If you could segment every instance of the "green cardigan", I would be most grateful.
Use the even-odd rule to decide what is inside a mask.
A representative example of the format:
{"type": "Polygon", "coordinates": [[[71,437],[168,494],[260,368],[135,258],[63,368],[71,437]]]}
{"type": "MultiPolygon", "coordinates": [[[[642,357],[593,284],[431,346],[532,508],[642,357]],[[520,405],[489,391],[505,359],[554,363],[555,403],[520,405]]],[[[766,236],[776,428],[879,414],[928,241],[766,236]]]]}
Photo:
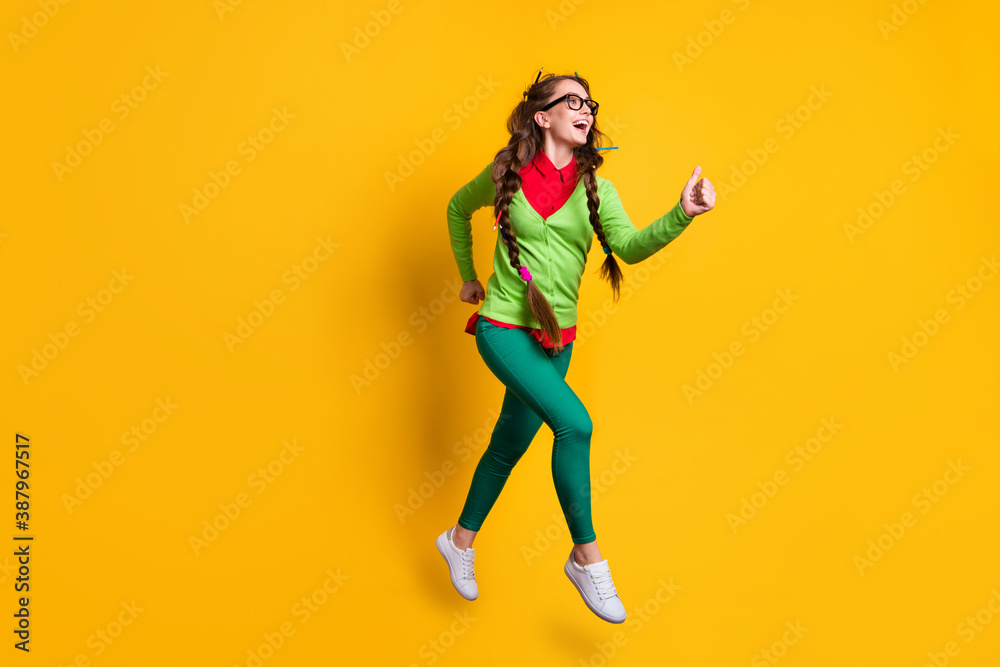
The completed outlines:
{"type": "MultiPolygon", "coordinates": [[[[509,207],[510,219],[520,252],[520,264],[528,268],[535,283],[551,304],[561,329],[577,324],[577,305],[581,280],[595,233],[590,223],[584,179],[580,178],[575,189],[563,206],[544,221],[527,200],[521,188],[515,193],[509,207]]],[[[684,213],[679,201],[670,211],[640,231],[632,224],[622,206],[618,193],[610,181],[596,175],[600,218],[608,244],[615,255],[628,264],[637,263],[656,253],[680,234],[693,219],[684,213]]],[[[473,260],[471,220],[473,212],[483,207],[493,207],[496,191],[492,177],[493,161],[471,181],[458,190],[447,205],[447,218],[452,250],[463,282],[478,279],[473,260]]],[[[526,295],[527,284],[511,265],[508,251],[497,228],[492,276],[488,279],[480,314],[503,322],[535,328],[540,327],[527,306],[526,295]]]]}

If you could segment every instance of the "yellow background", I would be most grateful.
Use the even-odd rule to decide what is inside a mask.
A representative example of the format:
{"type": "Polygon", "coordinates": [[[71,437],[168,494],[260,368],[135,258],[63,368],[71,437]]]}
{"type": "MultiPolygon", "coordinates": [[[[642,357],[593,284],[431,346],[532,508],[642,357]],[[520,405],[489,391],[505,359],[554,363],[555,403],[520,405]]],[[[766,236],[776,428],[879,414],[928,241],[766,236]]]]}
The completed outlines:
{"type": "MultiPolygon", "coordinates": [[[[997,568],[998,320],[1000,282],[982,263],[1000,251],[994,195],[998,174],[996,6],[992,2],[600,2],[241,2],[224,11],[209,0],[177,3],[69,2],[31,31],[35,0],[4,3],[4,207],[0,244],[3,314],[2,438],[6,438],[0,575],[4,665],[254,665],[293,665],[360,664],[756,665],[924,665],[931,655],[961,667],[995,664],[1000,657],[997,568]],[[630,291],[608,315],[597,243],[580,291],[581,336],[567,378],[595,420],[591,469],[610,483],[594,499],[594,526],[630,619],[618,627],[595,618],[561,571],[570,545],[550,477],[551,431],[544,425],[476,539],[480,599],[468,603],[453,590],[433,539],[456,521],[504,391],[462,329],[474,308],[453,298],[458,274],[447,237],[445,206],[506,141],[505,119],[538,69],[587,77],[614,149],[598,173],[614,183],[635,226],[642,228],[671,208],[696,164],[720,193],[717,205],[646,265],[623,266],[630,291]],[[13,649],[14,433],[31,437],[31,653],[13,649]],[[843,425],[799,470],[786,455],[818,434],[823,418],[843,425]],[[848,226],[897,182],[904,188],[863,233],[849,238],[848,226]],[[69,173],[53,168],[104,121],[114,126],[69,173]],[[280,300],[239,345],[224,338],[278,289],[280,300]],[[239,169],[196,216],[181,212],[231,162],[239,169]],[[268,127],[275,109],[293,116],[250,161],[246,139],[268,127]],[[780,289],[798,298],[752,341],[753,318],[767,318],[780,289]],[[933,331],[905,364],[889,362],[922,327],[933,331]],[[960,309],[953,289],[990,274],[960,309]],[[702,395],[684,396],[701,371],[716,375],[702,395]],[[856,564],[879,538],[889,548],[866,568],[856,564]],[[744,499],[760,505],[744,525],[730,526],[744,499]],[[213,520],[224,528],[199,549],[191,544],[213,520]],[[121,436],[145,423],[145,439],[132,451],[121,436]],[[907,511],[914,519],[898,539],[885,532],[907,511]],[[419,162],[400,183],[386,181],[402,161],[419,162]],[[906,163],[926,151],[935,161],[916,173],[906,163]],[[725,369],[718,361],[735,341],[744,347],[725,369]],[[935,155],[934,139],[950,127],[954,140],[935,155]],[[96,488],[67,506],[89,474],[96,488]],[[288,277],[297,265],[315,269],[298,284],[288,277]],[[770,140],[767,161],[743,165],[770,140]],[[262,489],[257,469],[281,470],[262,489]],[[802,120],[791,134],[781,120],[798,112],[802,120]],[[807,108],[813,86],[831,95],[807,108]],[[286,440],[300,449],[275,465],[286,440]],[[87,299],[107,302],[89,320],[87,299]],[[324,601],[305,616],[302,597],[324,601]],[[979,613],[981,631],[959,625],[979,613]],[[123,119],[122,95],[137,101],[123,119]]],[[[485,285],[495,240],[488,209],[473,216],[476,266],[485,285]]]]}

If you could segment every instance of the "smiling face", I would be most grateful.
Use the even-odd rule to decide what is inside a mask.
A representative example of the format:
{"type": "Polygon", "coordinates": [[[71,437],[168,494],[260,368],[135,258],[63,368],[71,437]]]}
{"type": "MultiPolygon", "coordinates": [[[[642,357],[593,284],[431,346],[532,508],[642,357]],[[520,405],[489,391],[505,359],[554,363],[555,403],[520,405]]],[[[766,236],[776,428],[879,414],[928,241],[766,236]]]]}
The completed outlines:
{"type": "MultiPolygon", "coordinates": [[[[579,110],[570,109],[565,100],[560,100],[557,104],[545,111],[536,112],[534,118],[536,123],[556,141],[564,143],[573,148],[587,143],[589,133],[593,125],[593,117],[588,106],[584,104],[579,110]]],[[[590,97],[581,84],[571,79],[565,79],[558,82],[554,93],[549,97],[549,101],[559,98],[570,93],[577,95],[586,100],[590,97]]]]}

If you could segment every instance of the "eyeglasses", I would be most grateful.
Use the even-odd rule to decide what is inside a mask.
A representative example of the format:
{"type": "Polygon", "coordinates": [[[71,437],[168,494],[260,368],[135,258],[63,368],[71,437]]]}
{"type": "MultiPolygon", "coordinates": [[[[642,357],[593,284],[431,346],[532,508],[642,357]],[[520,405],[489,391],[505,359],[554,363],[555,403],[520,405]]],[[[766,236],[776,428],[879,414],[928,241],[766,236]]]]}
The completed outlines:
{"type": "Polygon", "coordinates": [[[585,102],[586,103],[592,115],[596,116],[599,106],[599,104],[590,99],[586,99],[574,94],[567,94],[558,98],[541,108],[542,111],[548,110],[561,101],[565,100],[569,108],[573,110],[580,110],[585,102]]]}

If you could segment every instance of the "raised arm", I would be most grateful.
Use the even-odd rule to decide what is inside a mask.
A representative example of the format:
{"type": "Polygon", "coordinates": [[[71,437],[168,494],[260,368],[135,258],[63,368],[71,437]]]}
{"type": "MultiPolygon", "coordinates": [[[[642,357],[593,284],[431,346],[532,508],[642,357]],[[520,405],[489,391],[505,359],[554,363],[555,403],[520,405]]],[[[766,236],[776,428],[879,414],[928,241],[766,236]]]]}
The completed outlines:
{"type": "Polygon", "coordinates": [[[617,191],[611,183],[606,181],[606,190],[600,194],[600,220],[608,243],[612,251],[627,264],[633,264],[641,261],[656,253],[684,231],[693,218],[685,213],[679,200],[672,209],[649,225],[640,230],[633,225],[623,207],[617,191]]]}
{"type": "Polygon", "coordinates": [[[495,199],[495,186],[492,178],[493,162],[491,162],[475,177],[456,192],[447,205],[447,220],[452,249],[462,281],[471,281],[477,279],[473,258],[471,219],[473,212],[485,206],[492,206],[495,199]]]}
{"type": "Polygon", "coordinates": [[[714,208],[716,194],[710,181],[705,177],[699,179],[702,169],[697,165],[682,190],[680,199],[671,210],[640,231],[630,221],[624,210],[616,189],[609,181],[605,181],[599,193],[600,203],[599,212],[606,239],[613,252],[628,264],[637,263],[657,252],[682,233],[695,216],[708,212],[714,208]]]}

